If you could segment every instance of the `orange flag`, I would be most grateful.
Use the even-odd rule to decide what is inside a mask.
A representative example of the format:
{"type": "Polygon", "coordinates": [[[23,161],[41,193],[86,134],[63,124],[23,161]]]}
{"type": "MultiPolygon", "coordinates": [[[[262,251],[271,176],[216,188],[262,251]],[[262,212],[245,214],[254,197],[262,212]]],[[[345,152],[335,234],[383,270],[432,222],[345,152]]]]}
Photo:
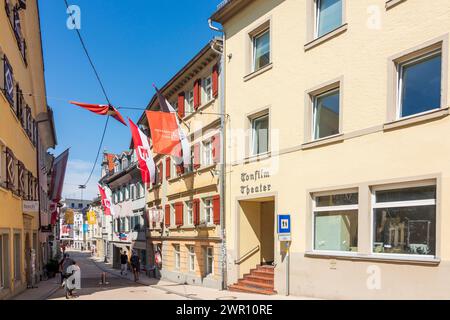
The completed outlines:
{"type": "Polygon", "coordinates": [[[147,116],[151,132],[152,141],[153,145],[153,151],[158,154],[170,155],[180,157],[181,155],[180,141],[178,124],[174,113],[161,112],[157,111],[146,111],[147,116]]]}

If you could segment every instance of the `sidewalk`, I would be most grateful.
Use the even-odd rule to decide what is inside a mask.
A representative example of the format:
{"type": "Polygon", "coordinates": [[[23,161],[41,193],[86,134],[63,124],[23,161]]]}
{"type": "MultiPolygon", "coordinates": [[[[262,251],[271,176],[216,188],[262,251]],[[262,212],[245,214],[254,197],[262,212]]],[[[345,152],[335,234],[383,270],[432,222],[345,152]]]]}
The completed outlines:
{"type": "Polygon", "coordinates": [[[50,279],[46,281],[42,281],[37,284],[37,288],[32,289],[28,289],[16,296],[11,300],[45,300],[52,295],[61,288],[60,279],[58,274],[55,278],[50,279]]]}
{"type": "MultiPolygon", "coordinates": [[[[223,291],[203,287],[184,284],[180,284],[148,277],[141,273],[138,283],[147,286],[161,290],[165,292],[194,300],[315,300],[313,298],[276,295],[270,296],[227,291],[223,291]]],[[[101,259],[95,258],[90,259],[102,270],[115,276],[133,281],[133,277],[130,271],[127,276],[122,276],[119,270],[112,268],[112,264],[105,264],[101,259]]]]}

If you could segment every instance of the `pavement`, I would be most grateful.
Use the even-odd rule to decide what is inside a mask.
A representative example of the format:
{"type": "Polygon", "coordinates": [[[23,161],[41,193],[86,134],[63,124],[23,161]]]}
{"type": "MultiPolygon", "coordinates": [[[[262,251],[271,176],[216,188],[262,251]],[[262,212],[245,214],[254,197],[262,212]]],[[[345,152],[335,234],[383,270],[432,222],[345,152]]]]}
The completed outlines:
{"type": "MultiPolygon", "coordinates": [[[[310,298],[292,296],[288,297],[279,295],[270,296],[224,291],[197,286],[182,284],[151,278],[141,274],[139,282],[134,282],[131,272],[127,276],[120,275],[120,271],[112,268],[112,265],[106,264],[98,258],[92,258],[89,252],[72,251],[67,253],[77,262],[81,270],[81,285],[82,289],[77,292],[78,297],[77,300],[310,300],[310,298]],[[101,285],[101,276],[104,271],[107,276],[107,285],[101,285]]],[[[37,289],[29,289],[17,296],[14,300],[65,300],[65,291],[61,288],[59,274],[57,277],[39,283],[37,289]]]]}

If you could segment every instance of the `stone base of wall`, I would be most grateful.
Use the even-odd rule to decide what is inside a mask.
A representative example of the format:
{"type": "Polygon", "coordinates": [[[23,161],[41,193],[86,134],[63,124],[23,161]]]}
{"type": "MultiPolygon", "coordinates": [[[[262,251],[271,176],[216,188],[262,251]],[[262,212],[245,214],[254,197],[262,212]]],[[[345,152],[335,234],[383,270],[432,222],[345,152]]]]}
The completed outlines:
{"type": "Polygon", "coordinates": [[[163,269],[161,272],[162,279],[165,280],[181,284],[185,284],[201,286],[214,289],[221,289],[221,284],[220,280],[215,279],[211,278],[202,278],[196,275],[169,271],[163,269]]]}

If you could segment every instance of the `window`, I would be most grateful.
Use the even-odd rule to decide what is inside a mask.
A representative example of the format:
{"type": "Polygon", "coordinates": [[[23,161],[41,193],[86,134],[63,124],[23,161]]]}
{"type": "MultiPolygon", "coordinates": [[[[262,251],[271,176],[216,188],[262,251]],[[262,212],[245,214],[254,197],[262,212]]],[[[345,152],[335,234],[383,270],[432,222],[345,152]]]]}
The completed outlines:
{"type": "Polygon", "coordinates": [[[83,208],[83,204],[81,203],[79,203],[78,206],[79,209],[82,209],[83,208]]]}
{"type": "Polygon", "coordinates": [[[186,112],[188,116],[189,114],[194,112],[194,93],[193,89],[187,92],[186,93],[186,108],[185,112],[186,112]]]}
{"type": "Polygon", "coordinates": [[[131,188],[131,199],[133,200],[137,199],[135,197],[135,185],[133,185],[135,184],[131,185],[130,190],[131,188]]]}
{"type": "Polygon", "coordinates": [[[191,272],[195,272],[195,247],[193,246],[188,246],[188,257],[189,271],[191,272]]]}
{"type": "Polygon", "coordinates": [[[424,186],[417,186],[398,189],[375,189],[373,196],[373,253],[379,253],[394,254],[423,255],[434,256],[436,253],[436,185],[426,185],[424,186]]]}
{"type": "Polygon", "coordinates": [[[270,30],[266,28],[266,30],[257,35],[253,37],[253,71],[256,71],[264,67],[269,64],[270,64],[271,60],[270,45],[270,30]]]}
{"type": "Polygon", "coordinates": [[[188,201],[190,202],[186,202],[187,213],[187,225],[192,226],[194,224],[193,209],[193,205],[192,201],[188,201]]]}
{"type": "Polygon", "coordinates": [[[211,225],[214,224],[213,217],[213,203],[212,199],[209,198],[204,200],[204,210],[205,222],[207,225],[211,225]]]}
{"type": "Polygon", "coordinates": [[[269,151],[269,136],[268,132],[269,126],[269,118],[268,114],[263,116],[259,117],[252,120],[252,155],[256,155],[265,153],[269,151]]]}
{"type": "Polygon", "coordinates": [[[208,166],[213,164],[213,150],[212,141],[210,140],[203,142],[203,160],[202,162],[204,166],[208,166]]]}
{"type": "Polygon", "coordinates": [[[398,112],[399,110],[398,118],[403,118],[431,110],[441,108],[442,68],[442,53],[440,50],[415,59],[405,62],[398,65],[398,72],[399,76],[398,83],[398,112]]]}
{"type": "Polygon", "coordinates": [[[181,265],[181,257],[180,246],[181,245],[178,244],[174,245],[174,260],[175,269],[178,270],[180,269],[181,265]]]}
{"type": "Polygon", "coordinates": [[[210,76],[208,77],[203,79],[203,93],[204,97],[203,101],[207,102],[211,101],[213,97],[212,88],[212,77],[210,76]]]}
{"type": "Polygon", "coordinates": [[[214,252],[213,247],[206,247],[205,250],[205,263],[205,276],[212,275],[213,275],[214,263],[214,252]]]}
{"type": "Polygon", "coordinates": [[[315,97],[313,101],[313,136],[315,140],[327,137],[338,134],[340,130],[340,93],[339,88],[331,91],[324,93],[315,97]]]}
{"type": "Polygon", "coordinates": [[[316,38],[320,37],[336,29],[342,25],[343,9],[343,5],[342,0],[316,0],[316,38]]]}
{"type": "Polygon", "coordinates": [[[73,203],[71,203],[71,208],[74,209],[75,208],[75,204],[73,203]]]}
{"type": "Polygon", "coordinates": [[[0,289],[8,287],[9,281],[8,277],[9,263],[8,259],[9,255],[9,238],[8,234],[0,234],[0,289]]]}
{"type": "Polygon", "coordinates": [[[14,234],[14,280],[16,281],[20,281],[21,279],[21,234],[17,233],[18,234],[14,234]]]}
{"type": "Polygon", "coordinates": [[[335,193],[337,194],[321,195],[315,196],[313,201],[314,223],[314,250],[323,251],[357,252],[358,248],[358,193],[335,193]]]}

